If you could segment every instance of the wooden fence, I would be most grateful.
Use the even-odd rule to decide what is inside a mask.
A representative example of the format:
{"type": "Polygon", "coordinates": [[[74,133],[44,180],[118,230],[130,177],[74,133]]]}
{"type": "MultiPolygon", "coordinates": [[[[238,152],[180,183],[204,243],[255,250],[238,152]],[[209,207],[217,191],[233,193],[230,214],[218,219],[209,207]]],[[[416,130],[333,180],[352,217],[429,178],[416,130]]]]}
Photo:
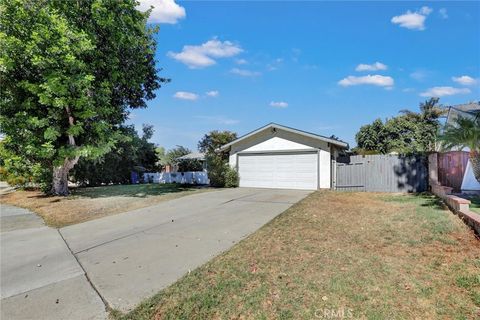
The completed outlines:
{"type": "Polygon", "coordinates": [[[438,181],[441,185],[453,188],[453,192],[459,192],[461,188],[463,179],[465,173],[469,158],[469,153],[464,151],[449,151],[451,152],[438,153],[437,163],[438,167],[438,181]]]}
{"type": "Polygon", "coordinates": [[[360,191],[383,192],[422,192],[427,190],[428,168],[428,163],[426,157],[422,156],[377,155],[368,155],[364,156],[351,156],[345,163],[336,163],[336,175],[335,188],[339,191],[360,191]]]}

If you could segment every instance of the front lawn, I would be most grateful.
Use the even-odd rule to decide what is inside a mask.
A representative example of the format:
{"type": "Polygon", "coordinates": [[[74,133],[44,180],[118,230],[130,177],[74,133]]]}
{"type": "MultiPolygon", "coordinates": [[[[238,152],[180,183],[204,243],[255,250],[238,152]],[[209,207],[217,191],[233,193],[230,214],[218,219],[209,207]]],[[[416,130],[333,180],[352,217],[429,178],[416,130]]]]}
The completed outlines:
{"type": "Polygon", "coordinates": [[[55,227],[61,227],[105,216],[150,206],[166,200],[170,200],[192,194],[198,192],[206,191],[212,189],[176,184],[139,184],[137,185],[117,185],[83,188],[72,188],[71,193],[68,197],[46,196],[39,191],[32,191],[20,190],[4,195],[0,195],[0,203],[10,204],[28,209],[36,213],[42,217],[47,225],[55,227]]]}
{"type": "Polygon", "coordinates": [[[470,208],[473,211],[479,214],[480,214],[480,196],[474,196],[469,199],[471,201],[470,208]]]}
{"type": "Polygon", "coordinates": [[[227,252],[217,257],[142,304],[126,316],[114,311],[111,315],[117,319],[329,319],[335,318],[376,319],[472,319],[480,317],[480,244],[470,229],[432,197],[426,196],[354,193],[316,192],[291,208],[227,252]]]}

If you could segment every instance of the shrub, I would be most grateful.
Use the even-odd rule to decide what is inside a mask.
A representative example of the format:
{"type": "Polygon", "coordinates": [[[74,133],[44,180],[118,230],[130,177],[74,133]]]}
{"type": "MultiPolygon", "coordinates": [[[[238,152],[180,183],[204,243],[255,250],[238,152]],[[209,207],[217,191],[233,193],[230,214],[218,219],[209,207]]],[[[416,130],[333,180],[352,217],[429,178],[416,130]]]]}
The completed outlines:
{"type": "Polygon", "coordinates": [[[233,168],[227,165],[227,167],[225,173],[225,187],[230,188],[238,187],[239,185],[239,176],[237,171],[233,168]]]}
{"type": "Polygon", "coordinates": [[[199,160],[193,159],[184,159],[186,160],[181,160],[178,164],[178,172],[201,171],[203,170],[203,168],[202,164],[199,160]]]}
{"type": "Polygon", "coordinates": [[[228,165],[224,159],[223,160],[220,156],[214,155],[207,156],[208,170],[208,176],[210,181],[210,185],[214,187],[225,187],[225,174],[228,169],[228,165]]]}

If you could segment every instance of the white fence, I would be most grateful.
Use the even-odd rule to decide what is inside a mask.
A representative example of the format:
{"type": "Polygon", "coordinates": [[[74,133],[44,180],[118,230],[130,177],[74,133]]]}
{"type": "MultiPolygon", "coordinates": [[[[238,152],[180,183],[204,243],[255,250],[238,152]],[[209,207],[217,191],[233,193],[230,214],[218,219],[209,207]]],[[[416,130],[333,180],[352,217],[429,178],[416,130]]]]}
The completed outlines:
{"type": "Polygon", "coordinates": [[[207,172],[201,171],[193,171],[195,172],[191,172],[159,173],[144,173],[144,181],[148,182],[151,181],[154,183],[158,183],[162,184],[169,183],[192,184],[209,184],[209,180],[208,177],[207,172]]]}

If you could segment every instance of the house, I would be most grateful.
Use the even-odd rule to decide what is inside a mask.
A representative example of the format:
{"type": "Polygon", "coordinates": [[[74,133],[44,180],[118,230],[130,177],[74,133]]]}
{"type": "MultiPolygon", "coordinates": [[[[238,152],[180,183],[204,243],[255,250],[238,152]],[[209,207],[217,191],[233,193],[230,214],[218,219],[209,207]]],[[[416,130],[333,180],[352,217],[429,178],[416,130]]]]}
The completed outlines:
{"type": "Polygon", "coordinates": [[[186,155],[180,157],[176,159],[177,161],[188,160],[195,160],[199,161],[202,165],[203,171],[206,171],[207,167],[207,163],[206,161],[205,154],[200,152],[193,152],[186,155]]]}
{"type": "Polygon", "coordinates": [[[458,117],[462,117],[473,118],[480,116],[480,102],[471,102],[465,104],[450,106],[447,109],[447,113],[446,118],[445,125],[455,125],[455,122],[458,117]]]}
{"type": "Polygon", "coordinates": [[[239,186],[244,187],[276,188],[313,190],[323,188],[331,188],[334,183],[334,163],[340,151],[348,149],[348,143],[339,140],[272,123],[271,123],[239,138],[221,147],[219,151],[229,152],[229,165],[237,169],[240,179],[239,186]]]}

